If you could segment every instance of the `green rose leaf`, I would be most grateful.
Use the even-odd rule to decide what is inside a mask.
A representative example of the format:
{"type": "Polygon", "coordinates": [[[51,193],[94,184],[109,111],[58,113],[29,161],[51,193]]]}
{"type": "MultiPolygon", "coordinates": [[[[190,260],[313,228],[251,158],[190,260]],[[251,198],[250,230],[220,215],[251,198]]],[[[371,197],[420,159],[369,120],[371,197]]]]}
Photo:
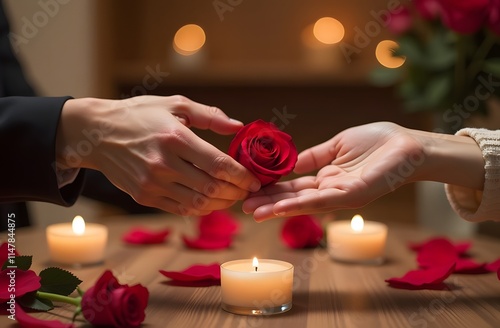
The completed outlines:
{"type": "Polygon", "coordinates": [[[434,107],[438,106],[446,99],[450,92],[452,87],[452,80],[448,74],[442,74],[431,79],[428,83],[424,93],[425,100],[428,106],[434,107]]]}
{"type": "Polygon", "coordinates": [[[56,267],[51,267],[45,269],[38,274],[41,278],[41,288],[39,289],[41,292],[52,293],[67,296],[73,292],[76,288],[82,281],[70,272],[56,267]]]}
{"type": "Polygon", "coordinates": [[[26,271],[30,269],[32,262],[32,256],[15,256],[15,257],[7,259],[4,263],[2,267],[2,271],[3,270],[7,269],[7,267],[15,267],[18,269],[26,271]]]}
{"type": "Polygon", "coordinates": [[[399,48],[394,52],[394,56],[405,56],[407,61],[419,66],[423,63],[428,60],[426,57],[424,52],[421,47],[415,39],[411,37],[405,36],[398,39],[399,48]]]}
{"type": "Polygon", "coordinates": [[[401,70],[399,69],[388,68],[382,67],[378,67],[370,72],[369,79],[374,85],[383,87],[392,85],[397,83],[401,77],[401,70]]]}
{"type": "Polygon", "coordinates": [[[483,66],[483,71],[487,73],[491,73],[493,76],[498,77],[500,78],[500,58],[490,58],[486,60],[485,59],[483,66]]]}
{"type": "Polygon", "coordinates": [[[54,308],[53,304],[50,300],[46,299],[38,298],[36,295],[36,291],[32,292],[24,295],[20,298],[17,299],[17,302],[22,306],[33,310],[42,311],[48,311],[53,309],[54,308]]]}

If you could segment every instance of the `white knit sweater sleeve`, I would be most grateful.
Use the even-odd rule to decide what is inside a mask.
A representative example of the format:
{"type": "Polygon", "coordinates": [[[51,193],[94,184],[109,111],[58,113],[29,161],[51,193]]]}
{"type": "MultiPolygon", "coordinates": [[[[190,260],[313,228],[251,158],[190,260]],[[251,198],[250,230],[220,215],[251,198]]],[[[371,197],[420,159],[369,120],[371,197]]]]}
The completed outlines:
{"type": "Polygon", "coordinates": [[[481,149],[485,163],[485,179],[483,191],[480,191],[454,185],[445,185],[446,194],[453,209],[464,219],[468,221],[476,222],[489,220],[500,221],[500,130],[493,130],[469,128],[463,128],[455,134],[459,135],[468,136],[474,139],[481,149]]]}

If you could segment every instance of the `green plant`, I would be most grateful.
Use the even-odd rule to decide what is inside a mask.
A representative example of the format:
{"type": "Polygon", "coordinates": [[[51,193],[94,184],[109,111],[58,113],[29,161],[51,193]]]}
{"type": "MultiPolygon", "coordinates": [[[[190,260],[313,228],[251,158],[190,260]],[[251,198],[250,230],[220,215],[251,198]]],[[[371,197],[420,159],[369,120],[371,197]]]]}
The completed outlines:
{"type": "Polygon", "coordinates": [[[389,18],[387,26],[394,35],[399,48],[393,50],[393,55],[405,57],[405,63],[399,68],[378,67],[371,72],[370,78],[373,83],[380,86],[396,85],[397,94],[401,99],[406,110],[410,112],[442,110],[449,115],[458,115],[463,119],[475,112],[486,113],[486,100],[495,95],[500,96],[500,0],[415,0],[401,8],[389,18]]]}

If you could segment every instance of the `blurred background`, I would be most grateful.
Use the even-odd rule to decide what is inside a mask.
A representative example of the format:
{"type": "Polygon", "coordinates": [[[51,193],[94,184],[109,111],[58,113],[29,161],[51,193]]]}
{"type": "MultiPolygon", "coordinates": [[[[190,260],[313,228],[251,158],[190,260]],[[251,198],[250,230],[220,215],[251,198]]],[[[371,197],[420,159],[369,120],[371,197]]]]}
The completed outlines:
{"type": "MultiPolygon", "coordinates": [[[[401,8],[401,2],[384,0],[358,0],[344,1],[324,0],[302,1],[298,0],[268,1],[228,0],[202,1],[176,0],[109,0],[105,1],[49,0],[4,0],[15,39],[14,46],[29,78],[41,96],[57,96],[123,98],[144,94],[165,95],[182,94],[196,101],[220,107],[230,116],[247,123],[259,118],[273,122],[293,137],[299,151],[326,140],[345,128],[376,121],[387,120],[412,128],[433,130],[436,122],[428,111],[406,111],[393,85],[372,84],[372,72],[380,66],[389,69],[403,65],[403,59],[393,57],[394,45],[385,41],[395,39],[387,25],[389,14],[401,8]]],[[[439,185],[438,196],[431,195],[427,188],[423,193],[418,185],[407,185],[361,209],[335,213],[336,218],[349,219],[355,214],[361,214],[365,219],[389,222],[419,222],[441,231],[465,235],[476,232],[479,228],[456,218],[443,219],[453,215],[439,185]],[[424,222],[423,216],[435,222],[424,222]],[[445,225],[434,225],[439,220],[445,225]]],[[[78,214],[95,219],[121,212],[117,208],[82,197],[74,207],[66,208],[38,203],[30,204],[39,226],[58,221],[68,221],[78,214]]],[[[231,139],[203,131],[195,131],[225,152],[231,139]]]]}

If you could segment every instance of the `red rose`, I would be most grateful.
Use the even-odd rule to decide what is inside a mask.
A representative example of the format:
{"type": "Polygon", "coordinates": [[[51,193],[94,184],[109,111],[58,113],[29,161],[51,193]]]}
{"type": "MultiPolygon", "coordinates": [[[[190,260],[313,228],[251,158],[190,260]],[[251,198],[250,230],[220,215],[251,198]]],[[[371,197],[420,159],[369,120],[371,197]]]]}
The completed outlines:
{"type": "Polygon", "coordinates": [[[291,248],[299,248],[314,247],[318,246],[323,236],[323,230],[317,219],[308,215],[300,215],[288,218],[284,222],[281,232],[281,238],[285,245],[291,248]]]}
{"type": "Polygon", "coordinates": [[[261,182],[262,186],[268,185],[277,182],[281,177],[290,173],[293,169],[297,160],[297,150],[290,135],[278,129],[273,123],[269,123],[262,120],[258,120],[244,126],[236,135],[230,144],[228,154],[253,173],[261,182]]]}
{"type": "Polygon", "coordinates": [[[128,286],[119,284],[117,280],[109,270],[103,273],[94,286],[87,290],[82,297],[81,306],[82,312],[84,316],[92,325],[109,326],[124,328],[131,327],[137,327],[145,320],[145,309],[147,305],[149,294],[148,290],[141,285],[128,286]]]}
{"type": "Polygon", "coordinates": [[[441,11],[443,23],[451,29],[458,33],[465,34],[475,33],[482,27],[485,25],[488,13],[488,9],[490,0],[439,0],[441,7],[441,11]]]}
{"type": "Polygon", "coordinates": [[[440,10],[441,7],[439,3],[439,0],[414,0],[415,7],[417,11],[420,15],[423,18],[427,20],[432,20],[439,16],[440,10]]]}
{"type": "Polygon", "coordinates": [[[390,18],[387,24],[388,29],[392,34],[399,35],[404,33],[410,29],[412,25],[412,18],[409,9],[405,7],[396,13],[391,13],[390,18]]]}
{"type": "Polygon", "coordinates": [[[489,12],[488,21],[488,26],[492,31],[498,35],[500,35],[500,0],[491,0],[490,3],[488,11],[489,12]]]}

